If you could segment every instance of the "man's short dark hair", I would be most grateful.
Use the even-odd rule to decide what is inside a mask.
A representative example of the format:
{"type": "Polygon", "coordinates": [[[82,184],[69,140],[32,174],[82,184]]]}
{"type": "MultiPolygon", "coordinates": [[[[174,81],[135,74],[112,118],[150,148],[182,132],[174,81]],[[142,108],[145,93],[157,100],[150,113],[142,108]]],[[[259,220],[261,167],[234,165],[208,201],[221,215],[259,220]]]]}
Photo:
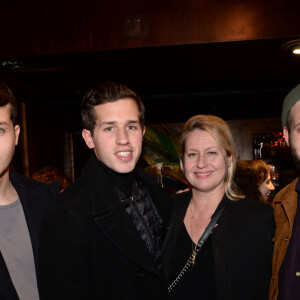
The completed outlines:
{"type": "Polygon", "coordinates": [[[10,117],[12,121],[13,125],[16,125],[17,113],[17,103],[15,98],[12,92],[8,86],[3,82],[0,81],[0,107],[6,106],[8,104],[10,105],[11,115],[10,117]]]}
{"type": "Polygon", "coordinates": [[[138,108],[139,114],[139,121],[143,129],[145,122],[144,118],[145,110],[144,106],[138,94],[123,84],[119,84],[109,81],[105,81],[107,82],[97,84],[90,90],[86,93],[81,104],[82,128],[90,131],[92,135],[96,124],[96,118],[94,108],[95,106],[128,98],[133,99],[136,103],[138,108]]]}

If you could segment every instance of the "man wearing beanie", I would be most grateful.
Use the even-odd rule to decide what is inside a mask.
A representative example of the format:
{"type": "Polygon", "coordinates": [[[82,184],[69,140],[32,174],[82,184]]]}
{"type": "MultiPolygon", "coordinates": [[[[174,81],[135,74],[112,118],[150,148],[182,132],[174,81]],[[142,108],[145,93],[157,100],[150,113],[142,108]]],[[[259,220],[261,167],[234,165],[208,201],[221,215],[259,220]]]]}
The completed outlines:
{"type": "MultiPolygon", "coordinates": [[[[295,180],[280,191],[276,196],[273,203],[275,219],[277,227],[274,240],[275,244],[274,246],[272,278],[270,285],[270,291],[269,300],[283,300],[300,299],[300,203],[300,179],[296,178],[295,180]]],[[[300,84],[289,92],[284,101],[282,109],[282,121],[283,131],[287,144],[290,146],[292,155],[297,167],[300,171],[300,84]]]]}

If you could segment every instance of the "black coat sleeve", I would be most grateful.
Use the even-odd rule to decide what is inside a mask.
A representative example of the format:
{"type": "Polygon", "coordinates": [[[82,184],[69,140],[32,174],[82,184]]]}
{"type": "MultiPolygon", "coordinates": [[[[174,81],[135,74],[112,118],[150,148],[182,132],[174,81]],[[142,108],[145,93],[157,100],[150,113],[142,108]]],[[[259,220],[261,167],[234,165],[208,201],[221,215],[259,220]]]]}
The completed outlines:
{"type": "Polygon", "coordinates": [[[43,225],[41,233],[39,246],[40,280],[39,284],[41,300],[57,300],[61,299],[64,300],[89,299],[88,292],[88,256],[87,241],[88,237],[81,219],[75,212],[63,207],[55,207],[48,215],[43,225]]]}

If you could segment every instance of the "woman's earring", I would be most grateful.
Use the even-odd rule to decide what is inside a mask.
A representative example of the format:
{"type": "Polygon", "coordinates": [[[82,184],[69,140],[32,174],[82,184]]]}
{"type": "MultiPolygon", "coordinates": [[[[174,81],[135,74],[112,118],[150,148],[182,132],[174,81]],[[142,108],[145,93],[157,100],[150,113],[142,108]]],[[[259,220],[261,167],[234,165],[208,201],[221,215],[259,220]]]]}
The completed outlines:
{"type": "Polygon", "coordinates": [[[182,171],[183,173],[184,171],[183,164],[181,158],[180,161],[180,167],[182,171]]]}

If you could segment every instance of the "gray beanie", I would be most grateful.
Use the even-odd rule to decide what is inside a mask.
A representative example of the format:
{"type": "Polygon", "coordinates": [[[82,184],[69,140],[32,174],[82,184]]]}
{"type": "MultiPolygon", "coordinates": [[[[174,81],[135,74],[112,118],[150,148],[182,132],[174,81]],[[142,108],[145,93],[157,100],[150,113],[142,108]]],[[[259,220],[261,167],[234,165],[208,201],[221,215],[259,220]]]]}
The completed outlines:
{"type": "Polygon", "coordinates": [[[282,107],[282,127],[285,127],[287,124],[288,119],[288,115],[291,109],[298,100],[300,100],[300,84],[299,84],[289,92],[285,98],[282,107]]]}

